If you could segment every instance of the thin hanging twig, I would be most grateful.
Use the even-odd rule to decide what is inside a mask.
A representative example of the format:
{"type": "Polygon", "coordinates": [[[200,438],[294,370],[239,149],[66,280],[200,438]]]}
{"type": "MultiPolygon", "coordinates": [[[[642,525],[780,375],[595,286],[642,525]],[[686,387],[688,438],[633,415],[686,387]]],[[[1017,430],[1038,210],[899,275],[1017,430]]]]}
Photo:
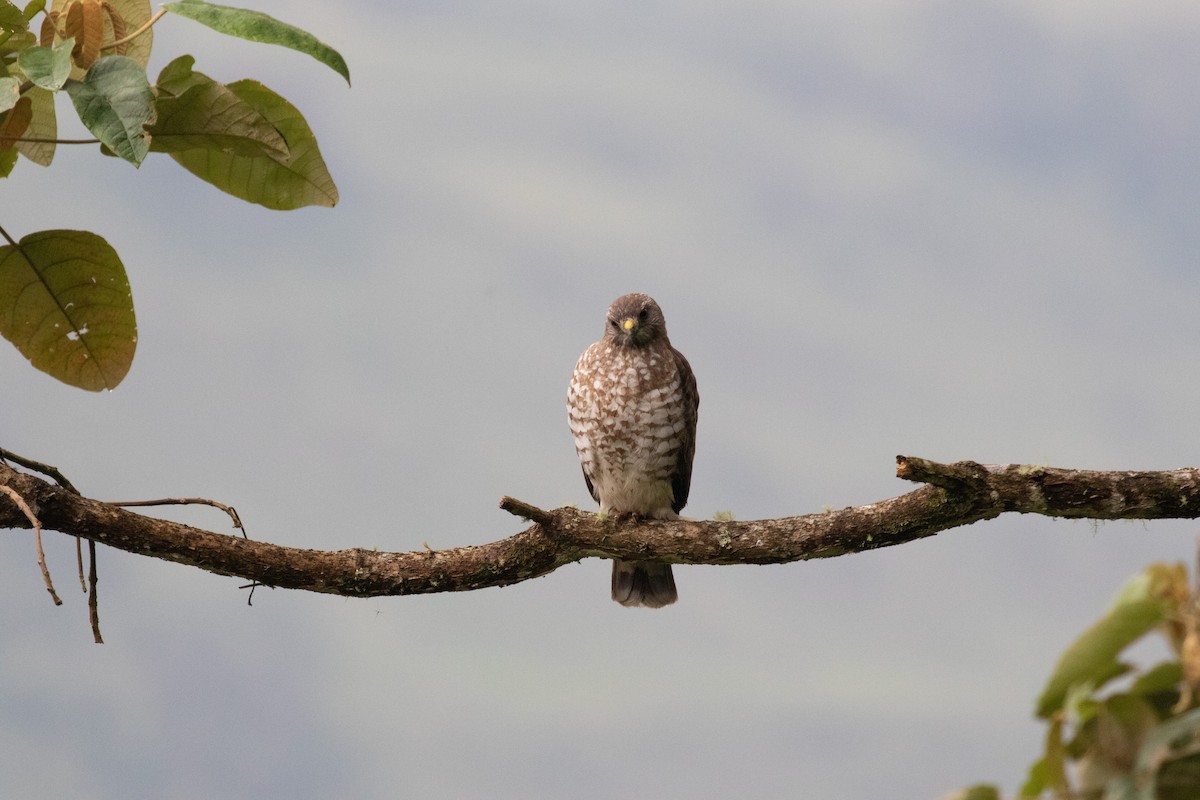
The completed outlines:
{"type": "MultiPolygon", "coordinates": [[[[89,576],[90,580],[90,587],[84,576],[82,552],[82,538],[75,536],[75,541],[78,575],[82,591],[89,594],[89,611],[95,642],[103,643],[99,630],[98,615],[98,601],[95,589],[97,578],[95,541],[89,540],[88,544],[90,560],[89,576]]],[[[62,605],[62,601],[54,589],[45,559],[41,538],[41,525],[22,498],[9,487],[0,486],[25,512],[34,527],[38,559],[45,583],[56,605],[62,605]]],[[[52,478],[65,489],[76,495],[80,494],[70,481],[55,467],[19,455],[0,447],[0,461],[8,460],[52,478]]],[[[0,234],[9,241],[13,242],[7,233],[0,229],[0,234]]]]}
{"type": "Polygon", "coordinates": [[[88,589],[85,577],[82,552],[82,539],[76,535],[75,540],[75,547],[77,562],[78,577],[80,582],[81,588],[84,593],[87,593],[88,589]]]}
{"type": "Polygon", "coordinates": [[[95,643],[104,643],[99,626],[97,585],[98,581],[97,570],[96,546],[94,541],[88,540],[89,556],[89,596],[88,600],[89,616],[95,643]]]}
{"type": "Polygon", "coordinates": [[[35,533],[35,537],[38,563],[42,573],[47,589],[56,605],[62,605],[62,601],[55,591],[45,558],[41,535],[42,531],[41,523],[20,494],[10,487],[5,485],[0,485],[0,490],[10,497],[31,524],[35,533]]]}

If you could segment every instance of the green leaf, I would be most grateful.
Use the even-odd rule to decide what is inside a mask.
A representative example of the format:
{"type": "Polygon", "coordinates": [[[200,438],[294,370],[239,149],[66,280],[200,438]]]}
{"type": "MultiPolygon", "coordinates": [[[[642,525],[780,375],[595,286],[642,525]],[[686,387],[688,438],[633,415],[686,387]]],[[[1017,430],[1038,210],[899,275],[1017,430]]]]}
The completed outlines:
{"type": "Polygon", "coordinates": [[[14,33],[28,30],[28,17],[23,13],[22,9],[9,0],[0,0],[0,31],[14,33]]]}
{"type": "Polygon", "coordinates": [[[1143,797],[1155,800],[1191,800],[1200,794],[1200,763],[1196,762],[1200,750],[1200,710],[1193,710],[1167,720],[1146,735],[1137,756],[1133,769],[1133,777],[1145,787],[1143,797]]]}
{"type": "Polygon", "coordinates": [[[120,157],[138,166],[148,153],[149,143],[143,126],[153,120],[155,98],[143,68],[136,61],[124,56],[105,56],[95,62],[81,81],[70,80],[65,85],[82,122],[106,146],[120,157]]]}
{"type": "Polygon", "coordinates": [[[1145,696],[1163,693],[1178,693],[1180,683],[1182,679],[1182,665],[1177,661],[1170,661],[1161,663],[1146,671],[1135,679],[1128,690],[1132,694],[1145,696]]]}
{"type": "Polygon", "coordinates": [[[1061,716],[1057,716],[1051,721],[1046,737],[1045,754],[1031,766],[1027,778],[1020,791],[1020,798],[1035,798],[1048,788],[1060,794],[1070,790],[1065,769],[1065,746],[1062,739],[1063,723],[1061,716]]]}
{"type": "Polygon", "coordinates": [[[1045,757],[1031,765],[1027,775],[1025,783],[1021,786],[1019,797],[1024,798],[1036,798],[1041,795],[1045,789],[1047,781],[1046,776],[1047,767],[1045,757]]]}
{"type": "MultiPolygon", "coordinates": [[[[11,77],[0,77],[0,112],[5,112],[15,106],[20,97],[20,88],[21,82],[19,79],[11,77]]],[[[0,141],[0,145],[5,144],[0,141]]]]}
{"type": "Polygon", "coordinates": [[[1002,800],[999,791],[995,786],[984,784],[980,784],[971,786],[945,796],[944,800],[1002,800]]]}
{"type": "Polygon", "coordinates": [[[206,74],[195,72],[192,68],[196,60],[193,56],[185,54],[174,59],[165,66],[159,75],[156,87],[160,93],[165,92],[174,96],[179,96],[191,87],[212,81],[206,74]]]}
{"type": "Polygon", "coordinates": [[[5,55],[21,51],[38,43],[38,39],[32,32],[24,31],[25,32],[11,33],[0,36],[0,55],[5,55]]]}
{"type": "Polygon", "coordinates": [[[30,0],[23,10],[23,15],[26,21],[30,20],[38,13],[44,10],[46,5],[46,0],[30,0]]]}
{"type": "Polygon", "coordinates": [[[18,151],[14,149],[9,149],[5,150],[0,150],[0,178],[5,178],[10,175],[17,161],[18,151]]]}
{"type": "Polygon", "coordinates": [[[307,32],[257,11],[235,8],[197,0],[179,0],[163,5],[168,11],[201,23],[219,32],[252,41],[283,46],[309,55],[337,72],[350,82],[348,66],[339,53],[307,32]]]}
{"type": "Polygon", "coordinates": [[[288,210],[311,205],[334,206],[338,199],[338,192],[317,147],[317,142],[303,117],[295,107],[256,80],[242,80],[227,86],[230,91],[273,125],[287,144],[289,156],[281,157],[264,154],[252,156],[203,148],[169,153],[171,157],[199,178],[234,196],[276,210],[288,210]]]}
{"type": "Polygon", "coordinates": [[[21,96],[12,108],[0,115],[0,177],[7,177],[15,166],[18,153],[15,140],[25,136],[32,119],[32,102],[29,97],[21,96]]]}
{"type": "Polygon", "coordinates": [[[1155,778],[1152,791],[1147,789],[1144,796],[1156,800],[1194,800],[1200,796],[1200,754],[1194,754],[1169,761],[1160,768],[1155,778]]]}
{"type": "Polygon", "coordinates": [[[1064,700],[1073,686],[1090,683],[1093,690],[1128,670],[1115,658],[1124,648],[1153,629],[1163,621],[1169,609],[1164,597],[1166,574],[1155,570],[1163,565],[1154,565],[1130,581],[1122,590],[1109,612],[1081,635],[1061,656],[1037,704],[1037,715],[1045,719],[1063,707],[1064,700]]]}
{"type": "Polygon", "coordinates": [[[38,139],[43,141],[19,141],[16,146],[17,150],[28,159],[42,166],[47,166],[52,162],[55,151],[54,139],[57,135],[57,128],[53,93],[39,87],[33,87],[24,95],[30,98],[32,105],[32,118],[24,137],[38,139]]]}
{"type": "Polygon", "coordinates": [[[57,43],[51,47],[34,46],[22,51],[18,57],[18,66],[31,82],[40,87],[53,91],[60,89],[69,77],[72,69],[71,52],[74,45],[74,38],[68,38],[57,43]]]}
{"type": "Polygon", "coordinates": [[[20,32],[28,29],[28,23],[20,8],[8,0],[0,0],[0,31],[15,32],[20,32]]]}
{"type": "Polygon", "coordinates": [[[87,231],[49,230],[26,235],[18,244],[0,247],[0,332],[37,368],[68,384],[92,391],[117,387],[129,370],[137,346],[136,324],[129,282],[119,256],[103,238],[87,231]]]}
{"type": "Polygon", "coordinates": [[[1113,770],[1120,770],[1122,766],[1132,763],[1137,752],[1147,734],[1157,726],[1158,718],[1153,709],[1143,698],[1119,692],[1105,700],[1095,718],[1096,730],[1095,743],[1092,749],[1094,758],[1108,762],[1113,770]]]}
{"type": "Polygon", "coordinates": [[[157,101],[157,122],[147,130],[151,135],[151,150],[161,152],[178,152],[195,149],[204,149],[253,157],[265,155],[276,160],[287,160],[290,154],[287,143],[275,126],[227,87],[200,73],[189,71],[185,76],[173,62],[169,68],[167,86],[176,89],[187,86],[177,96],[161,86],[157,101]]]}
{"type": "MultiPolygon", "coordinates": [[[[1135,784],[1128,776],[1119,775],[1109,780],[1102,788],[1096,791],[1103,791],[1102,800],[1148,800],[1140,797],[1135,784]]],[[[1088,794],[1081,791],[1078,797],[1099,797],[1099,794],[1088,794]]]]}

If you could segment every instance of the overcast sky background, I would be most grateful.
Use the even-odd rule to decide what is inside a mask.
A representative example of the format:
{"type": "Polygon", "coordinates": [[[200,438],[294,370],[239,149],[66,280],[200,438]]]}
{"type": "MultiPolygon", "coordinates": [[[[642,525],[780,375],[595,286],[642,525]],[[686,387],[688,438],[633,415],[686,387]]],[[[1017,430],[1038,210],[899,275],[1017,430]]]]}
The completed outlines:
{"type": "MultiPolygon", "coordinates": [[[[137,170],[86,147],[62,148],[50,170],[23,161],[3,188],[0,222],[14,237],[53,227],[95,230],[114,244],[129,271],[139,320],[139,353],[119,390],[96,396],[53,382],[4,343],[0,445],[59,466],[86,495],[109,500],[202,495],[236,505],[253,537],[299,547],[404,550],[491,542],[523,527],[495,505],[505,493],[547,507],[589,501],[565,422],[565,389],[577,355],[600,334],[608,302],[627,291],[652,293],[698,377],[702,403],[689,515],[763,518],[873,502],[914,488],[893,476],[895,454],[1089,468],[1157,469],[1196,465],[1197,369],[1200,10],[1193,2],[379,3],[298,4],[258,0],[252,5],[315,32],[347,57],[355,86],[298,53],[229,40],[171,15],[159,24],[150,74],[184,51],[218,81],[257,77],[304,111],[342,194],[337,208],[274,213],[224,195],[157,154],[137,170]]],[[[775,567],[676,567],[681,601],[665,611],[626,610],[608,600],[608,564],[594,559],[514,587],[457,595],[359,600],[261,589],[248,609],[241,581],[106,549],[100,552],[102,647],[91,643],[85,598],[73,591],[73,544],[49,534],[48,560],[66,605],[51,606],[26,531],[0,535],[0,796],[25,798],[560,797],[930,798],[981,779],[1015,790],[1043,740],[1031,708],[1058,653],[1101,612],[1124,579],[1154,560],[1193,560],[1195,523],[1103,524],[1010,517],[870,554],[775,567]]],[[[229,521],[215,510],[193,509],[162,514],[224,532],[229,521]]]]}

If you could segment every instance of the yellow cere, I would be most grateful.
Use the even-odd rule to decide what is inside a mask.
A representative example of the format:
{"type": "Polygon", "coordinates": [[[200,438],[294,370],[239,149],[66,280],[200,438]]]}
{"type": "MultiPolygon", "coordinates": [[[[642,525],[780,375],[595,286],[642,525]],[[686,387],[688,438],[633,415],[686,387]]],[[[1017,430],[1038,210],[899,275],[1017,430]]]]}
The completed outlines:
{"type": "Polygon", "coordinates": [[[631,318],[626,318],[622,323],[622,327],[627,331],[631,330],[635,327],[636,323],[635,319],[631,318]]]}

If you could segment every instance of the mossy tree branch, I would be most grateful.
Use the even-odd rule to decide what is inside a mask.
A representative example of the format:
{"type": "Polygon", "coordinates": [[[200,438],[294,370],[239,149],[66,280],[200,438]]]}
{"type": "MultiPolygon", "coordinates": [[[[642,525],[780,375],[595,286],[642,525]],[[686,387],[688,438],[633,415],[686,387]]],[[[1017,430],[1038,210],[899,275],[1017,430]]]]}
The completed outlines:
{"type": "MultiPolygon", "coordinates": [[[[362,597],[472,590],[522,582],[587,557],[656,559],[681,564],[767,564],[830,557],[900,544],[1010,512],[1105,520],[1200,518],[1200,469],[1140,472],[1072,470],[1020,465],[943,464],[914,457],[898,456],[896,475],[926,485],[901,496],[866,505],[799,516],[749,521],[645,521],[605,518],[570,507],[546,510],[506,497],[500,507],[533,523],[524,530],[492,543],[440,550],[388,552],[359,548],[335,551],[307,550],[215,533],[136,513],[79,495],[0,462],[0,483],[22,497],[43,527],[120,549],[277,587],[362,597]]],[[[0,527],[32,528],[31,520],[8,493],[0,492],[0,527]]]]}

